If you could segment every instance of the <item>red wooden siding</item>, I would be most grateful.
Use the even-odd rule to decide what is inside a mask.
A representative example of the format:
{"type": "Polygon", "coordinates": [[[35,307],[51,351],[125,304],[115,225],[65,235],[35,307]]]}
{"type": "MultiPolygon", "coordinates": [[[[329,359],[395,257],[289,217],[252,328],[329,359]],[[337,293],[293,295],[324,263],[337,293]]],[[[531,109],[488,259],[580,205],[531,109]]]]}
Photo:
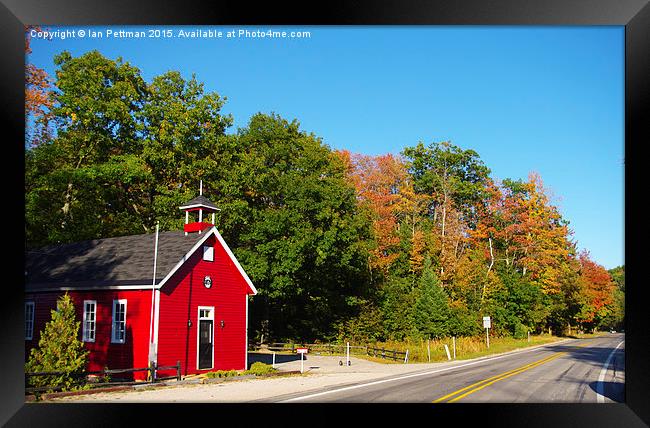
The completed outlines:
{"type": "MultiPolygon", "coordinates": [[[[160,289],[158,324],[158,366],[174,365],[180,360],[183,374],[198,373],[197,360],[198,306],[214,307],[214,365],[210,370],[246,369],[247,322],[246,315],[249,288],[245,280],[216,237],[212,234],[204,244],[214,246],[214,261],[203,261],[203,247],[199,248],[160,289]],[[212,277],[212,285],[209,289],[204,286],[205,275],[212,277]],[[220,325],[223,319],[224,327],[220,325]]],[[[78,320],[83,321],[83,300],[95,300],[97,304],[95,342],[85,342],[86,349],[90,350],[88,371],[98,371],[107,367],[111,369],[148,367],[150,317],[152,289],[137,290],[68,291],[75,304],[78,320]],[[111,343],[112,309],[113,300],[127,300],[126,317],[126,339],[124,344],[111,343]]],[[[34,339],[25,341],[26,359],[31,348],[38,345],[40,332],[51,318],[50,310],[55,309],[57,298],[64,292],[46,292],[42,293],[26,293],[25,300],[35,302],[34,339]]],[[[146,379],[146,371],[135,374],[136,379],[146,379]]],[[[81,341],[83,328],[81,324],[79,334],[81,341]]],[[[159,375],[175,375],[175,371],[159,375]]]]}
{"type": "MultiPolygon", "coordinates": [[[[151,290],[104,290],[100,291],[72,291],[68,292],[74,302],[77,320],[80,321],[79,339],[82,340],[83,300],[93,300],[97,302],[95,342],[84,342],[86,349],[90,350],[88,371],[94,371],[101,370],[107,367],[111,369],[147,367],[151,294],[151,290]],[[126,334],[125,343],[111,343],[112,305],[114,300],[123,299],[127,300],[126,317],[126,334]]],[[[35,305],[35,322],[33,340],[25,340],[27,360],[30,348],[39,346],[40,333],[51,319],[51,310],[55,309],[57,298],[64,293],[60,293],[37,293],[27,294],[25,301],[33,301],[35,305]]],[[[146,378],[146,372],[136,373],[136,379],[146,378]]]]}
{"type": "Polygon", "coordinates": [[[194,223],[189,223],[184,225],[184,231],[187,232],[195,232],[202,231],[209,228],[213,227],[214,226],[210,223],[204,222],[192,222],[194,223]]]}
{"type": "Polygon", "coordinates": [[[158,357],[158,365],[174,365],[180,359],[183,374],[206,372],[197,370],[197,350],[198,306],[214,306],[214,367],[210,370],[246,369],[246,314],[247,284],[217,239],[213,236],[208,239],[204,245],[214,245],[214,262],[202,260],[203,249],[199,248],[195,253],[173,276],[161,289],[160,299],[158,357]],[[207,274],[212,278],[212,285],[209,289],[204,286],[204,278],[207,274]],[[224,323],[224,328],[219,327],[222,319],[224,323]],[[192,326],[188,328],[188,318],[192,326]]]}

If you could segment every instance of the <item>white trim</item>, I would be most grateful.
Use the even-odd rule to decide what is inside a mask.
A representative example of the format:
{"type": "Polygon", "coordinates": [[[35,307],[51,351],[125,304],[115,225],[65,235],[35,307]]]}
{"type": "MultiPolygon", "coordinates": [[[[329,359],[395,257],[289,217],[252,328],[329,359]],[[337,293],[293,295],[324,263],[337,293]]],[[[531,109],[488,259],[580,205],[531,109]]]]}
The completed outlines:
{"type": "Polygon", "coordinates": [[[83,308],[82,331],[82,341],[85,342],[94,343],[96,339],[97,314],[97,300],[83,300],[83,308]],[[93,330],[92,328],[93,335],[92,339],[88,338],[87,339],[86,320],[86,313],[87,315],[86,306],[88,304],[93,304],[93,330]]]}
{"type": "MultiPolygon", "coordinates": [[[[237,268],[249,287],[253,291],[252,295],[256,295],[257,291],[252,282],[216,228],[213,226],[207,232],[204,237],[197,242],[179,261],[170,271],[154,288],[160,289],[173,275],[213,233],[237,268]]],[[[122,286],[86,287],[56,287],[26,290],[30,292],[67,291],[88,290],[130,290],[151,289],[152,285],[126,285],[122,286]]]]}
{"type": "Polygon", "coordinates": [[[196,338],[197,342],[196,347],[196,370],[209,370],[214,369],[215,340],[215,332],[216,328],[215,317],[215,306],[198,306],[197,311],[196,334],[196,338]],[[212,336],[211,340],[212,348],[212,356],[211,367],[207,368],[199,368],[199,347],[200,339],[199,335],[200,323],[201,320],[212,320],[212,336]],[[200,310],[210,310],[210,317],[200,317],[200,310]]]}
{"type": "Polygon", "coordinates": [[[195,244],[180,260],[170,271],[156,286],[157,289],[160,289],[171,277],[191,256],[208,238],[213,228],[208,231],[204,237],[197,242],[195,244]]]}
{"type": "Polygon", "coordinates": [[[195,205],[182,206],[178,208],[182,210],[194,208],[207,208],[208,210],[212,210],[221,211],[221,209],[216,207],[212,207],[204,204],[193,204],[195,205]]]}
{"type": "Polygon", "coordinates": [[[25,291],[29,293],[60,291],[78,291],[113,290],[137,290],[146,289],[150,290],[153,285],[124,285],[122,286],[97,286],[93,287],[89,286],[71,287],[57,287],[41,288],[29,289],[25,291]]]}
{"type": "Polygon", "coordinates": [[[213,233],[217,239],[223,247],[228,255],[235,265],[247,284],[253,292],[253,296],[257,294],[257,291],[250,279],[239,263],[230,249],[214,225],[208,231],[204,237],[198,241],[172,269],[163,280],[159,282],[156,288],[160,289],[171,277],[192,255],[209,237],[213,233]]]}
{"type": "Polygon", "coordinates": [[[122,344],[126,343],[127,321],[127,299],[114,299],[112,302],[112,307],[111,330],[111,343],[122,344]],[[116,303],[124,305],[124,338],[121,340],[117,340],[115,336],[115,305],[116,303]]]}
{"type": "Polygon", "coordinates": [[[33,336],[35,324],[35,302],[33,301],[26,301],[25,304],[25,329],[26,331],[27,324],[28,319],[27,318],[27,307],[31,305],[31,329],[30,333],[31,333],[28,337],[25,331],[25,336],[25,340],[33,340],[33,336]]]}
{"type": "Polygon", "coordinates": [[[253,292],[253,296],[257,294],[257,291],[252,282],[246,273],[243,269],[238,261],[218,231],[214,226],[213,229],[217,238],[237,268],[238,270],[245,280],[247,284],[253,292]]]}
{"type": "Polygon", "coordinates": [[[249,304],[248,294],[245,294],[244,298],[246,303],[245,317],[245,356],[243,370],[247,370],[248,368],[248,314],[248,302],[249,304]]]}
{"type": "Polygon", "coordinates": [[[158,346],[158,338],[159,326],[160,304],[160,290],[156,288],[155,293],[155,304],[154,327],[154,347],[156,358],[156,362],[157,364],[158,346]]]}

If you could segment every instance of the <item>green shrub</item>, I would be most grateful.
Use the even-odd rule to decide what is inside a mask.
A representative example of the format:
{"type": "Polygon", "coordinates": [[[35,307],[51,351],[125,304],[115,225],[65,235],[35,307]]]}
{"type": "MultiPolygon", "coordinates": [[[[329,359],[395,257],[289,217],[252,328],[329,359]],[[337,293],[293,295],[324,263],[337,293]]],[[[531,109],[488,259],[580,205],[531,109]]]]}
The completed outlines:
{"type": "Polygon", "coordinates": [[[239,375],[239,372],[235,370],[219,370],[217,371],[209,372],[205,375],[209,378],[223,378],[235,376],[239,375]]]}
{"type": "Polygon", "coordinates": [[[277,370],[271,366],[271,365],[259,362],[256,362],[251,365],[250,369],[246,371],[247,374],[262,375],[274,372],[277,370]]]}
{"type": "Polygon", "coordinates": [[[516,323],[514,326],[513,337],[516,339],[522,339],[527,337],[527,334],[529,330],[526,326],[521,323],[516,323]]]}

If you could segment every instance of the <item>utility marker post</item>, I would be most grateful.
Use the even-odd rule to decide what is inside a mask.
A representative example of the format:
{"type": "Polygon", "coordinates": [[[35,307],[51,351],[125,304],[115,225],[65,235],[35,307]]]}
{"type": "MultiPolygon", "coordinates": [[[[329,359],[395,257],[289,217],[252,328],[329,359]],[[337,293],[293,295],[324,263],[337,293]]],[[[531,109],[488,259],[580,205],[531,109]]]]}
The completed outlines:
{"type": "Polygon", "coordinates": [[[453,341],[453,358],[455,361],[456,357],[456,341],[455,336],[452,337],[453,341]]]}
{"type": "Polygon", "coordinates": [[[350,366],[350,343],[348,342],[346,342],[346,366],[350,366]]]}
{"type": "Polygon", "coordinates": [[[430,364],[431,360],[430,347],[429,339],[427,339],[427,347],[428,361],[430,364]]]}
{"type": "Polygon", "coordinates": [[[489,316],[484,316],[483,319],[483,326],[486,330],[486,337],[487,347],[489,350],[489,330],[491,327],[491,320],[489,316]]]}
{"type": "Polygon", "coordinates": [[[451,358],[448,346],[447,344],[444,344],[444,347],[449,361],[450,359],[451,361],[451,358]]]}

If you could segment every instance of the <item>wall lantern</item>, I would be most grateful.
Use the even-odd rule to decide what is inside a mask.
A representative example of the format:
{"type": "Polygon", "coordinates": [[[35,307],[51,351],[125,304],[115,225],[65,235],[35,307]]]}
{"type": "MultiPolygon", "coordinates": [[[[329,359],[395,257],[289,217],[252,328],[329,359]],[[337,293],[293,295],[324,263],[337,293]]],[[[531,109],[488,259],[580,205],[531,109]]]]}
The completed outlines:
{"type": "Polygon", "coordinates": [[[211,280],[210,276],[205,276],[204,279],[204,286],[209,289],[212,285],[212,278],[211,280]]]}
{"type": "Polygon", "coordinates": [[[225,325],[224,320],[221,320],[220,323],[220,327],[223,329],[225,325]]]}
{"type": "Polygon", "coordinates": [[[187,324],[189,329],[192,325],[192,323],[190,319],[188,319],[188,323],[187,324]]]}

